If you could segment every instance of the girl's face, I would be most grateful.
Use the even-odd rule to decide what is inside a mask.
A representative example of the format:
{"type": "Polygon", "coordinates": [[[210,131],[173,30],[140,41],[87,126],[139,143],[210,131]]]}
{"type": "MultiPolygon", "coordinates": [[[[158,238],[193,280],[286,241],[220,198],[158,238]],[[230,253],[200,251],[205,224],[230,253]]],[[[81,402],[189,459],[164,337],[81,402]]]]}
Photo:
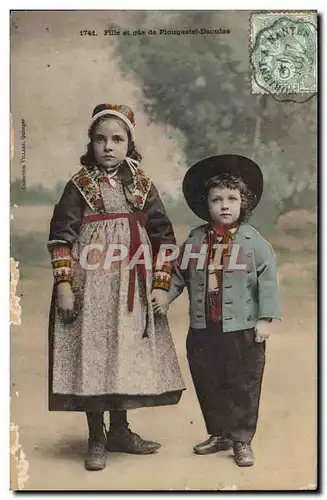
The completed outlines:
{"type": "Polygon", "coordinates": [[[208,197],[208,206],[210,215],[213,223],[224,225],[230,225],[237,221],[240,215],[241,205],[241,195],[239,189],[234,189],[213,187],[209,190],[208,197]]]}
{"type": "Polygon", "coordinates": [[[128,150],[129,140],[127,132],[122,124],[116,118],[107,118],[98,125],[95,129],[92,138],[92,140],[94,155],[98,165],[102,166],[108,169],[114,168],[125,159],[128,150]]]}

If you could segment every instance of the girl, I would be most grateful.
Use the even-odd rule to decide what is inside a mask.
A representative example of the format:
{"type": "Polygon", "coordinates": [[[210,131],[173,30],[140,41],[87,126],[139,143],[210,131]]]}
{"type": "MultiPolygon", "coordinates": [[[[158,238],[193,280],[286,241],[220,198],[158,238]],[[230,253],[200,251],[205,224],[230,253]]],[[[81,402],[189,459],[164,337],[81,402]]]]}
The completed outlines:
{"type": "Polygon", "coordinates": [[[175,266],[169,297],[164,298],[170,302],[180,295],[184,287],[188,288],[190,304],[190,326],[187,339],[187,354],[191,373],[205,422],[209,438],[194,447],[194,452],[203,455],[227,449],[233,443],[235,461],[240,466],[253,466],[253,455],[251,444],[256,429],[263,372],[265,361],[265,341],[270,333],[272,318],[281,318],[278,290],[277,272],[275,256],[272,248],[253,227],[246,222],[261,197],[263,182],[260,168],[250,159],[236,155],[222,155],[205,159],[190,168],[184,178],[183,191],[188,204],[195,214],[208,223],[193,229],[182,248],[181,257],[175,266]],[[192,248],[198,252],[189,259],[192,248]],[[206,253],[203,266],[199,259],[206,253]],[[193,261],[198,256],[198,265],[193,261]],[[215,255],[221,249],[223,254],[215,255]]]}
{"type": "Polygon", "coordinates": [[[144,440],[129,429],[126,410],[150,406],[176,404],[180,399],[184,386],[167,321],[164,316],[154,316],[154,310],[170,289],[171,269],[168,264],[154,270],[146,266],[145,251],[142,259],[139,250],[149,248],[154,263],[162,243],[175,243],[173,230],[155,186],[139,167],[141,157],[135,147],[134,113],[125,105],[100,104],[94,108],[88,132],[90,141],[86,153],[81,158],[82,167],[68,182],[51,220],[48,246],[51,253],[54,273],[54,286],[49,325],[49,410],[86,411],[89,434],[88,453],[85,462],[86,470],[102,470],[105,466],[105,450],[141,454],[153,453],[160,447],[159,443],[144,440]],[[124,250],[129,262],[138,262],[136,266],[127,266],[116,257],[124,250]],[[110,410],[110,427],[108,435],[104,433],[104,413],[110,410]],[[116,260],[115,265],[108,265],[108,251],[112,262],[116,260]]]}

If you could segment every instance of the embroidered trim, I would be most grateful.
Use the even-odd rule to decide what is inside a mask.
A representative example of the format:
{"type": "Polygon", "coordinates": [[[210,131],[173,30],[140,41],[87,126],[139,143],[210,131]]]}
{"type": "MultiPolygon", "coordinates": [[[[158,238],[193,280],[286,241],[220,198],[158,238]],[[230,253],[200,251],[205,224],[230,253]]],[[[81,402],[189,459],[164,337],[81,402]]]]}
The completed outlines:
{"type": "Polygon", "coordinates": [[[163,272],[170,275],[172,270],[172,266],[171,263],[166,263],[161,267],[160,272],[163,272]]]}
{"type": "MultiPolygon", "coordinates": [[[[158,259],[160,253],[156,253],[153,257],[153,266],[154,270],[153,277],[153,287],[162,289],[169,290],[171,286],[172,262],[163,260],[163,264],[160,263],[160,259],[158,259]]],[[[173,250],[169,249],[165,251],[166,256],[171,255],[172,251],[173,250]]]]}
{"type": "Polygon", "coordinates": [[[95,108],[95,110],[100,109],[95,113],[94,113],[92,117],[90,123],[91,127],[92,123],[100,117],[106,115],[112,115],[117,116],[125,122],[128,126],[130,130],[132,136],[132,140],[135,141],[135,117],[133,111],[129,107],[125,105],[113,104],[103,104],[105,105],[100,105],[95,108]]]}
{"type": "Polygon", "coordinates": [[[58,265],[54,267],[53,266],[53,270],[54,282],[57,283],[61,281],[68,281],[71,283],[73,278],[72,273],[71,262],[69,261],[63,261],[59,263],[57,263],[58,265]]]}
{"type": "Polygon", "coordinates": [[[63,268],[67,269],[70,268],[71,268],[71,262],[68,258],[67,260],[61,259],[57,259],[59,260],[53,260],[52,263],[53,269],[56,270],[63,268]]]}
{"type": "Polygon", "coordinates": [[[152,182],[150,178],[146,176],[144,172],[139,168],[134,179],[134,186],[133,190],[134,200],[134,205],[137,209],[142,210],[145,204],[148,195],[151,188],[152,182]]]}
{"type": "Polygon", "coordinates": [[[54,269],[54,275],[56,276],[65,275],[70,276],[71,274],[71,266],[69,266],[69,263],[65,262],[59,267],[54,269]]]}
{"type": "Polygon", "coordinates": [[[48,240],[47,247],[49,252],[52,253],[55,246],[60,245],[68,245],[68,242],[64,240],[50,240],[49,242],[48,240]]]}
{"type": "MultiPolygon", "coordinates": [[[[95,174],[94,176],[89,172],[87,168],[84,167],[71,178],[73,182],[84,198],[91,209],[97,212],[105,212],[104,206],[99,183],[98,181],[98,177],[99,170],[95,168],[94,170],[95,174]]],[[[146,176],[142,170],[138,169],[134,178],[134,182],[132,194],[133,196],[133,204],[138,210],[142,210],[144,206],[152,184],[150,178],[146,176]]],[[[101,172],[99,175],[104,176],[101,172]]]]}
{"type": "Polygon", "coordinates": [[[172,267],[172,261],[166,261],[167,257],[171,256],[172,252],[172,249],[168,249],[164,251],[166,252],[158,252],[158,251],[153,254],[153,266],[155,271],[163,271],[170,272],[170,271],[172,267]]]}
{"type": "Polygon", "coordinates": [[[172,270],[172,262],[164,262],[161,266],[157,256],[155,257],[153,259],[153,264],[154,272],[163,272],[169,274],[171,274],[172,270]]]}
{"type": "Polygon", "coordinates": [[[54,282],[55,284],[66,281],[72,284],[73,279],[71,274],[65,273],[63,272],[54,276],[54,282]]]}
{"type": "Polygon", "coordinates": [[[101,193],[99,184],[91,175],[87,168],[84,167],[72,177],[72,181],[78,189],[89,206],[93,211],[104,211],[104,206],[101,193]]]}
{"type": "Polygon", "coordinates": [[[70,248],[66,246],[64,247],[60,246],[62,247],[55,247],[53,250],[52,254],[53,260],[61,259],[66,258],[70,258],[71,252],[70,248]]]}
{"type": "Polygon", "coordinates": [[[153,275],[153,288],[157,288],[162,289],[169,291],[171,286],[171,274],[169,273],[163,272],[159,271],[161,272],[155,272],[153,275]]]}
{"type": "Polygon", "coordinates": [[[72,282],[72,266],[71,251],[69,247],[65,246],[66,247],[57,247],[53,248],[52,255],[52,262],[54,281],[56,283],[63,281],[67,281],[72,282]]]}

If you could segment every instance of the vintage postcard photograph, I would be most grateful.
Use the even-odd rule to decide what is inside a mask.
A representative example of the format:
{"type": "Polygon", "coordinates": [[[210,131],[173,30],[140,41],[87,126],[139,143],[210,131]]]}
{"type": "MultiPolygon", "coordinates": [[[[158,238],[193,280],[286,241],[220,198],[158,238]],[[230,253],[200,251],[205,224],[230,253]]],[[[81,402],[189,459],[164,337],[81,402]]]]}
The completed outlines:
{"type": "Polygon", "coordinates": [[[318,16],[315,10],[218,10],[214,11],[86,10],[10,10],[10,385],[10,490],[22,491],[313,491],[319,487],[317,384],[317,168],[318,16]]]}

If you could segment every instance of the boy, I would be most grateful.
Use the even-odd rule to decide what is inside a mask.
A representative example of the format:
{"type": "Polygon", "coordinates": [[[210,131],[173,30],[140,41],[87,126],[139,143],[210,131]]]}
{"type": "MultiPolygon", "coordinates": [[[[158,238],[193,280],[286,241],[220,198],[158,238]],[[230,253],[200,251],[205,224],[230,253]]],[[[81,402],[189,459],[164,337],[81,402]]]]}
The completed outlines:
{"type": "Polygon", "coordinates": [[[192,377],[205,422],[209,438],[194,447],[194,452],[202,455],[228,449],[232,444],[237,466],[252,466],[254,461],[251,443],[256,430],[262,379],[265,362],[265,342],[271,331],[271,320],[281,317],[279,299],[276,261],[273,249],[253,227],[246,222],[261,197],[263,186],[261,168],[248,158],[236,155],[221,155],[202,160],[188,170],[183,181],[183,192],[189,206],[197,216],[208,222],[192,230],[183,246],[178,261],[175,265],[168,302],[175,300],[187,285],[190,302],[190,326],[187,338],[187,355],[192,377]]]}

